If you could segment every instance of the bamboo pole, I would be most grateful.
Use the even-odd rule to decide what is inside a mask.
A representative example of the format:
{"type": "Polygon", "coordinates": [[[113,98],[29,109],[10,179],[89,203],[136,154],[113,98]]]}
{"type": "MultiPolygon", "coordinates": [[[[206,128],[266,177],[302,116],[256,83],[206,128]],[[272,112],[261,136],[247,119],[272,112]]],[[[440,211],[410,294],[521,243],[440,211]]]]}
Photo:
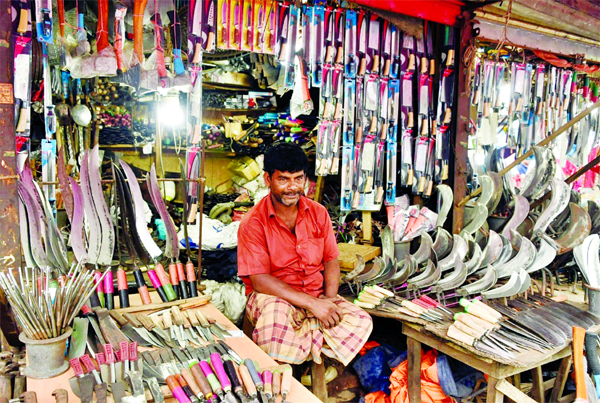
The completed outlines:
{"type": "MultiPolygon", "coordinates": [[[[600,107],[600,99],[597,102],[580,113],[575,117],[555,131],[549,136],[535,145],[539,146],[545,146],[551,142],[561,134],[565,132],[597,108],[600,107]]],[[[528,152],[524,154],[508,166],[497,173],[502,177],[511,170],[534,153],[531,147],[528,152]]],[[[481,193],[482,189],[480,187],[472,193],[461,200],[457,205],[459,207],[463,206],[471,199],[481,193]]]]}

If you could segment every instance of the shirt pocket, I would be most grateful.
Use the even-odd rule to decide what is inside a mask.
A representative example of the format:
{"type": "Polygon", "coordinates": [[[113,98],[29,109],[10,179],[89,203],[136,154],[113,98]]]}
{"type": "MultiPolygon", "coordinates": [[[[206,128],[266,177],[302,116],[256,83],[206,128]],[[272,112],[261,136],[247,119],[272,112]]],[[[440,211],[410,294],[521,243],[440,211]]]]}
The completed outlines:
{"type": "Polygon", "coordinates": [[[323,257],[324,246],[325,238],[314,238],[308,240],[308,255],[309,265],[314,266],[320,265],[322,263],[323,257]]]}

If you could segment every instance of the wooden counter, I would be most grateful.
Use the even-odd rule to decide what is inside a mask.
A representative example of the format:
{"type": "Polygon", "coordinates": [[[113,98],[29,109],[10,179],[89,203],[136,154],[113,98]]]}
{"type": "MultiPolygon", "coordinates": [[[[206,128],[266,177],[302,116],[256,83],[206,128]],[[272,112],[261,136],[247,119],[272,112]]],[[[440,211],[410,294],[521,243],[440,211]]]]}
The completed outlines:
{"type": "MultiPolygon", "coordinates": [[[[264,352],[238,329],[219,311],[212,304],[208,304],[200,308],[212,316],[229,331],[236,337],[227,338],[226,341],[243,359],[250,358],[256,361],[261,368],[273,366],[278,364],[264,352]]],[[[40,380],[29,378],[27,380],[27,390],[36,392],[39,403],[54,403],[55,399],[52,395],[53,390],[61,388],[67,390],[69,394],[69,402],[77,402],[80,400],[71,391],[69,383],[69,378],[73,377],[73,371],[70,369],[62,375],[50,379],[40,380]]],[[[290,393],[286,400],[295,403],[318,403],[321,401],[295,379],[293,379],[290,393]]],[[[166,402],[178,402],[173,398],[168,398],[166,402]]],[[[140,351],[149,350],[140,347],[140,351]]],[[[149,391],[146,396],[150,398],[149,391]]]]}

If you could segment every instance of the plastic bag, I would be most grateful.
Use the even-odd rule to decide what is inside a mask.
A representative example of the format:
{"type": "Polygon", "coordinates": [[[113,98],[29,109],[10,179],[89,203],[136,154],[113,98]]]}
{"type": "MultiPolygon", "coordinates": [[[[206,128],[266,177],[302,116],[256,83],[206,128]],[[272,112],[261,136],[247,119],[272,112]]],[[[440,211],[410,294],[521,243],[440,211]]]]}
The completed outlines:
{"type": "Polygon", "coordinates": [[[211,295],[212,297],[211,303],[218,309],[230,320],[234,323],[239,323],[243,317],[245,311],[246,303],[245,288],[243,284],[233,282],[221,283],[211,280],[205,280],[201,283],[206,286],[205,294],[211,295]]]}

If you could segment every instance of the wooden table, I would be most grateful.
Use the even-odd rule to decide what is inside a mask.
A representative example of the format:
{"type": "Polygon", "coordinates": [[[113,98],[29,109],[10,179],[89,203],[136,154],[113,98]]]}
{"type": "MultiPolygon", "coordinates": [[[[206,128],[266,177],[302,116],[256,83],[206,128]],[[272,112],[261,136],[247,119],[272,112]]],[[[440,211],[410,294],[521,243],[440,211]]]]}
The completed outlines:
{"type": "Polygon", "coordinates": [[[515,367],[495,362],[491,359],[478,356],[449,341],[425,331],[423,326],[410,323],[403,322],[403,334],[407,336],[408,354],[408,395],[411,403],[421,403],[421,356],[422,344],[429,346],[488,375],[487,403],[502,403],[505,395],[517,403],[537,402],[545,402],[545,390],[553,389],[549,402],[556,403],[572,402],[575,397],[574,393],[561,398],[572,361],[572,349],[570,344],[549,358],[526,367],[515,367]],[[543,382],[541,366],[560,359],[562,359],[558,373],[556,378],[543,382]],[[532,370],[532,399],[519,389],[521,372],[532,370]],[[514,377],[514,386],[507,381],[508,377],[514,377]]]}
{"type": "MultiPolygon", "coordinates": [[[[218,310],[211,303],[199,308],[212,316],[229,331],[236,337],[227,338],[226,341],[243,359],[250,358],[257,362],[260,368],[268,367],[277,365],[277,363],[262,350],[218,310]]],[[[69,378],[75,376],[71,369],[59,376],[49,379],[40,380],[29,378],[27,380],[27,390],[36,392],[39,403],[54,403],[55,399],[52,395],[53,391],[61,388],[67,390],[69,394],[69,402],[76,402],[80,400],[71,391],[69,383],[69,378]]],[[[294,378],[293,380],[290,392],[286,400],[295,403],[320,403],[320,400],[294,378]]],[[[173,398],[167,398],[165,402],[172,403],[178,402],[173,398]]],[[[150,402],[151,398],[149,391],[146,391],[147,398],[150,402]]],[[[163,386],[163,391],[168,391],[165,386],[163,386]]],[[[140,350],[148,350],[141,347],[140,350]]]]}

